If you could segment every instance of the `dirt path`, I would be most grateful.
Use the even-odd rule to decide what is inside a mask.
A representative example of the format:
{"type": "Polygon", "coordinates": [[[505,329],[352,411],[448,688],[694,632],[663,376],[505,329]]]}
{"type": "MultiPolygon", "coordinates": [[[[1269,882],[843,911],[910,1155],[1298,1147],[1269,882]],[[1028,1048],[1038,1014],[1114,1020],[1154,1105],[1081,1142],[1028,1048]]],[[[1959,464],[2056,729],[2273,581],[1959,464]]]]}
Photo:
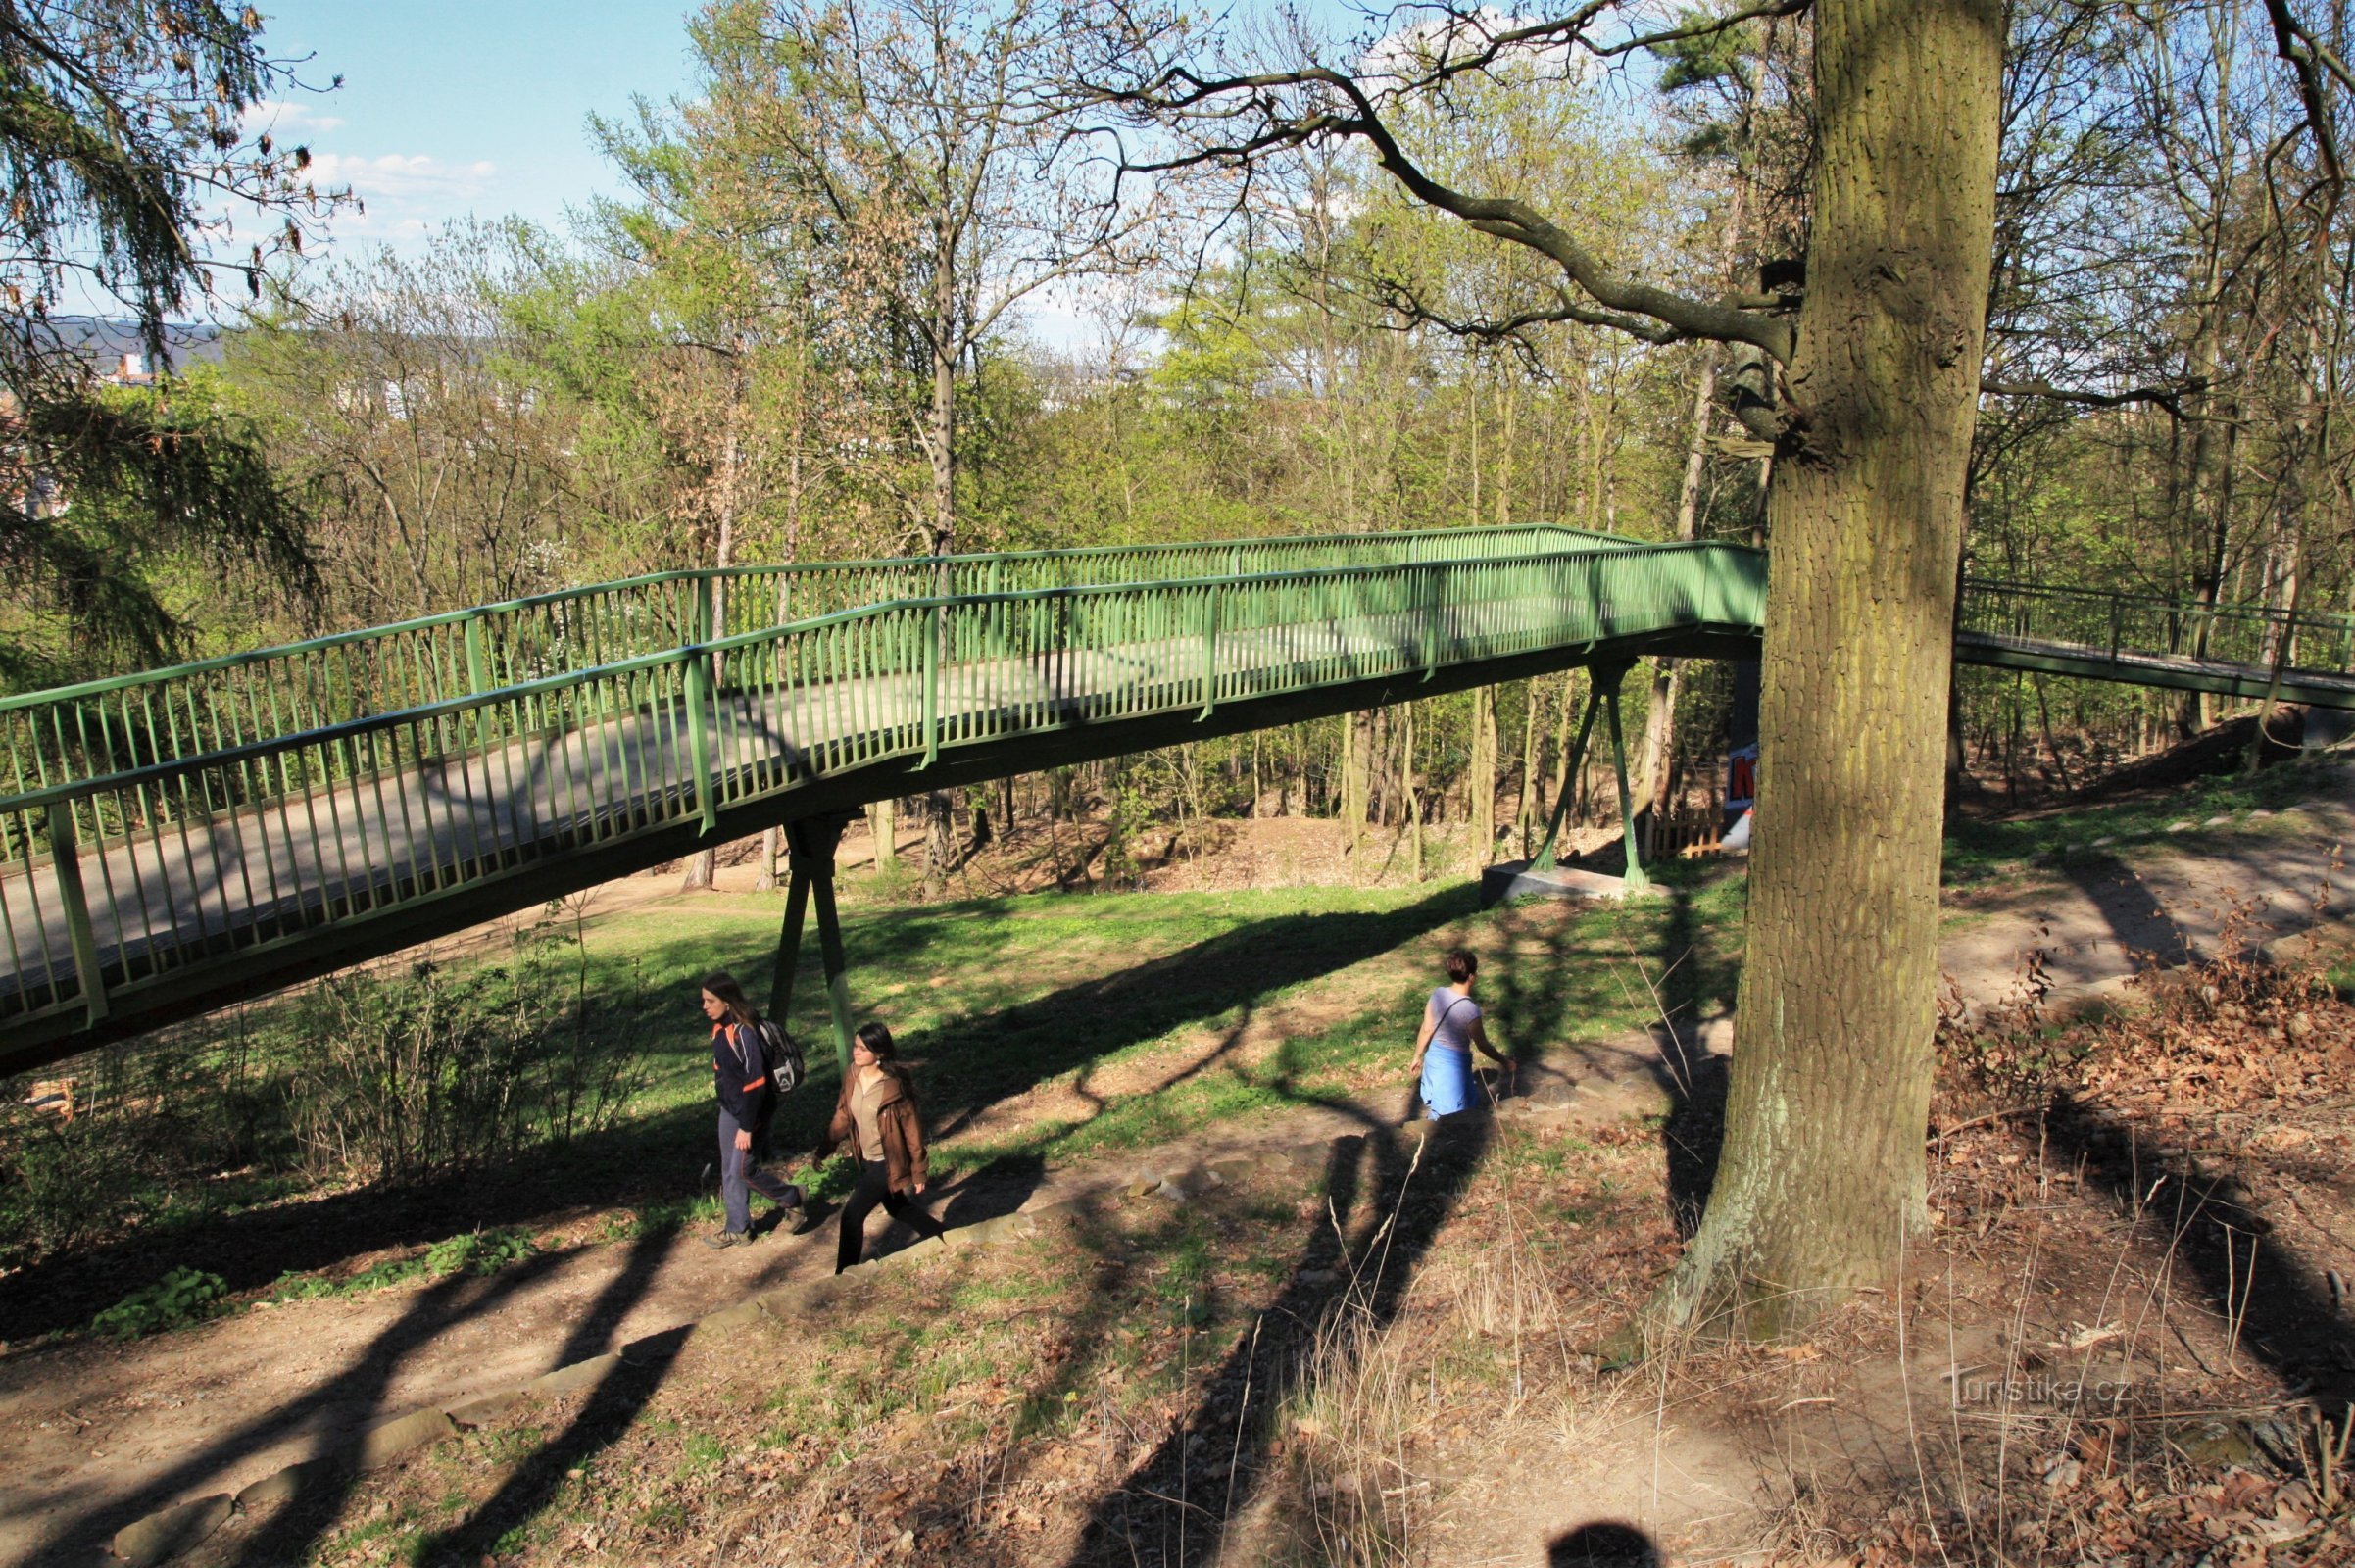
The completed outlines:
{"type": "MultiPolygon", "coordinates": [[[[248,1311],[196,1329],[118,1347],[82,1340],[0,1358],[0,1561],[86,1561],[119,1525],[181,1498],[236,1488],[413,1408],[456,1403],[694,1319],[759,1290],[830,1272],[836,1232],[829,1222],[804,1238],[775,1233],[752,1249],[715,1252],[678,1232],[601,1241],[587,1216],[551,1219],[542,1254],[484,1279],[465,1276],[248,1311]]],[[[2123,982],[2137,952],[2175,958],[2212,947],[2238,907],[2274,933],[2314,923],[2318,889],[2336,871],[2334,845],[2355,842],[2355,767],[2303,807],[2239,825],[2201,827],[2145,845],[2088,848],[2043,879],[1958,897],[1943,964],[1976,1004],[1999,1000],[2016,980],[2025,947],[2042,947],[2059,995],[2090,996],[2123,982]]],[[[1056,1201],[1079,1191],[1264,1148],[1290,1146],[1397,1115],[1399,1102],[1299,1110],[1155,1149],[1051,1168],[1017,1184],[970,1179],[940,1186],[928,1197],[952,1226],[1056,1201]]],[[[1695,1054],[1723,1054],[1731,1046],[1728,1018],[1687,1029],[1677,1051],[1663,1051],[1665,1032],[1555,1052],[1523,1087],[1597,1120],[1653,1107],[1695,1054]]],[[[1141,1092],[1187,1075],[1202,1064],[1183,1049],[1051,1091],[1099,1098],[1141,1092]]],[[[1273,1038],[1362,992],[1363,965],[1254,1020],[1253,1032],[1273,1038]]],[[[1058,1108],[1024,1097],[966,1131],[983,1135],[1058,1108]]],[[[2343,921],[2355,876],[2338,871],[2323,904],[2343,921]]]]}

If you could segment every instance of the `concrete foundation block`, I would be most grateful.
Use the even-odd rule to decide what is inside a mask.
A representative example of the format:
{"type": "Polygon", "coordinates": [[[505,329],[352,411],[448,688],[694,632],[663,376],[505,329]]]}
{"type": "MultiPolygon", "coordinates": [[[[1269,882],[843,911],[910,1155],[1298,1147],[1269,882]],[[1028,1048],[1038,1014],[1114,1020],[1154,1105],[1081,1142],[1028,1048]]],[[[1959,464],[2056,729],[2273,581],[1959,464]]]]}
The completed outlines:
{"type": "Polygon", "coordinates": [[[534,1393],[553,1396],[593,1388],[621,1366],[623,1358],[617,1353],[610,1353],[556,1369],[533,1380],[527,1387],[534,1393]]]}
{"type": "Polygon", "coordinates": [[[1623,878],[1560,866],[1545,871],[1534,869],[1528,861],[1510,861],[1483,869],[1480,900],[1483,909],[1513,898],[1538,897],[1594,902],[1616,902],[1629,898],[1631,891],[1623,878]]]}
{"type": "Polygon", "coordinates": [[[526,1397],[525,1390],[518,1388],[487,1394],[447,1407],[446,1411],[461,1430],[469,1430],[484,1425],[510,1410],[526,1397]]]}
{"type": "Polygon", "coordinates": [[[248,1485],[236,1494],[235,1505],[239,1512],[251,1512],[294,1500],[307,1490],[329,1479],[339,1468],[331,1461],[315,1459],[288,1465],[248,1485]]]}
{"type": "Polygon", "coordinates": [[[353,1464],[363,1470],[375,1468],[415,1448],[457,1434],[458,1428],[450,1414],[438,1408],[411,1413],[369,1429],[363,1434],[353,1453],[353,1464]]]}
{"type": "Polygon", "coordinates": [[[224,1493],[206,1496],[152,1514],[118,1531],[113,1539],[114,1555],[135,1565],[160,1564],[199,1544],[225,1524],[235,1507],[234,1497],[224,1493]]]}

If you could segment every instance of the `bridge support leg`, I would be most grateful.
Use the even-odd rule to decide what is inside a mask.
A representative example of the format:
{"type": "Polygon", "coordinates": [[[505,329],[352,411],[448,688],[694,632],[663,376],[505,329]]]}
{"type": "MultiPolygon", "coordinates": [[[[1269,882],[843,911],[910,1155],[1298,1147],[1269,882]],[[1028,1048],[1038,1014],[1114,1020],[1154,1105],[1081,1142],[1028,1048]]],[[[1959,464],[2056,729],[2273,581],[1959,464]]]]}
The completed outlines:
{"type": "Polygon", "coordinates": [[[1532,862],[1532,868],[1541,871],[1554,870],[1557,863],[1557,841],[1576,784],[1578,772],[1602,697],[1600,680],[1591,678],[1591,690],[1576,739],[1560,771],[1562,787],[1551,811],[1545,836],[1532,862]]]}
{"type": "Polygon", "coordinates": [[[814,901],[830,1019],[839,1063],[845,1074],[849,1071],[852,1031],[845,957],[834,889],[834,862],[840,836],[853,813],[842,813],[793,822],[785,830],[790,861],[787,903],[776,955],[768,1012],[782,1024],[789,1008],[808,910],[814,901]]]}
{"type": "Polygon", "coordinates": [[[1607,670],[1596,670],[1597,684],[1604,687],[1625,848],[1624,885],[1631,891],[1646,888],[1650,883],[1641,863],[1634,818],[1635,810],[1628,778],[1626,755],[1621,723],[1620,691],[1622,680],[1629,666],[1622,664],[1607,670]]]}

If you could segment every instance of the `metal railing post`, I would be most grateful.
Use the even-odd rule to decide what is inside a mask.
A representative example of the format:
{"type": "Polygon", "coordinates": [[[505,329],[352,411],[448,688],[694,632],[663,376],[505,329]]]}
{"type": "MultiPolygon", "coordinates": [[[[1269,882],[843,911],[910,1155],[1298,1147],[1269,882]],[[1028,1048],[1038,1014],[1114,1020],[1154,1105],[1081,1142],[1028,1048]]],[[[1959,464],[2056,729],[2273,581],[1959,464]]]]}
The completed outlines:
{"type": "Polygon", "coordinates": [[[707,648],[699,647],[687,651],[686,687],[691,763],[694,773],[702,834],[709,837],[717,827],[716,782],[712,766],[710,726],[714,696],[714,683],[711,653],[707,648]]]}
{"type": "Polygon", "coordinates": [[[1205,590],[1204,628],[1200,681],[1201,687],[1201,704],[1197,718],[1205,719],[1212,715],[1216,702],[1216,662],[1221,604],[1223,589],[1213,586],[1205,590]]]}
{"type": "Polygon", "coordinates": [[[1420,580],[1420,596],[1424,604],[1422,661],[1423,666],[1422,681],[1434,679],[1438,660],[1440,601],[1437,579],[1437,567],[1417,566],[1408,568],[1417,573],[1420,580]]]}
{"type": "Polygon", "coordinates": [[[470,695],[481,696],[490,690],[489,668],[480,612],[469,612],[464,623],[463,634],[470,695]]]}
{"type": "Polygon", "coordinates": [[[99,963],[94,932],[79,867],[72,800],[56,802],[47,808],[46,835],[61,902],[67,920],[77,982],[89,1024],[95,1024],[109,1017],[109,1001],[99,963]]]}
{"type": "Polygon", "coordinates": [[[939,748],[939,711],[938,697],[940,645],[945,634],[945,607],[934,605],[930,618],[931,623],[924,640],[921,686],[921,721],[925,747],[918,766],[929,767],[937,760],[939,748]]]}

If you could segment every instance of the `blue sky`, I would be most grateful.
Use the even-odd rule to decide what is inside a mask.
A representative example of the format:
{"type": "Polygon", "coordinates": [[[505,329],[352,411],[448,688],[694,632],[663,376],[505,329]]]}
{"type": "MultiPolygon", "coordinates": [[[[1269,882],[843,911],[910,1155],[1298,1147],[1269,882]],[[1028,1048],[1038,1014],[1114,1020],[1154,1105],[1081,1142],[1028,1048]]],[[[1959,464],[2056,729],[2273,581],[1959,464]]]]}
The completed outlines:
{"type": "Polygon", "coordinates": [[[431,229],[469,213],[488,218],[513,213],[556,227],[568,207],[618,188],[584,128],[589,113],[625,114],[633,93],[665,100],[688,86],[687,0],[264,0],[266,44],[275,57],[309,56],[299,74],[315,88],[343,76],[338,91],[286,95],[258,117],[283,141],[309,145],[322,185],[348,184],[366,202],[366,213],[340,213],[329,230],[329,255],[383,241],[411,249],[431,229]]]}

